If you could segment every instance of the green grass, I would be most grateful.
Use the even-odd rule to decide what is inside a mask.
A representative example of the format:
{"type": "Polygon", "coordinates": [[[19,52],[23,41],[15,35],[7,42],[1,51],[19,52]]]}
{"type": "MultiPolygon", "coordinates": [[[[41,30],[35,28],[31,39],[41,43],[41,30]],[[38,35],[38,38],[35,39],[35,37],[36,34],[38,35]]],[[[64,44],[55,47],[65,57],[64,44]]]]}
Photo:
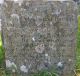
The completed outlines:
{"type": "Polygon", "coordinates": [[[0,34],[0,69],[3,64],[4,60],[4,52],[2,44],[1,32],[0,34]]]}
{"type": "Polygon", "coordinates": [[[43,71],[40,71],[34,74],[30,75],[31,76],[60,76],[53,70],[48,70],[50,71],[46,70],[41,70],[43,71]]]}
{"type": "Polygon", "coordinates": [[[79,69],[80,69],[80,16],[78,16],[78,26],[77,39],[77,48],[76,57],[77,59],[76,64],[76,68],[79,69]]]}

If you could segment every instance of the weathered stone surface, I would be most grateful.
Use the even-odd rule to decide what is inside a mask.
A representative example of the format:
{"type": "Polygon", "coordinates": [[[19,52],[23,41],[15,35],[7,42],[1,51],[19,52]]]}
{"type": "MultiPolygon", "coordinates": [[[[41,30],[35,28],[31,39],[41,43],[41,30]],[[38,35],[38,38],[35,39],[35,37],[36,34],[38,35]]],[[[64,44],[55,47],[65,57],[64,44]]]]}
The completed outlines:
{"type": "Polygon", "coordinates": [[[35,72],[45,69],[49,69],[47,70],[54,69],[59,75],[60,76],[72,76],[74,75],[75,65],[75,55],[76,41],[77,23],[77,9],[76,4],[72,1],[40,1],[24,1],[21,3],[10,1],[5,1],[4,6],[3,4],[4,17],[2,21],[3,26],[2,27],[2,34],[4,39],[3,40],[4,47],[6,51],[5,55],[6,59],[6,67],[14,72],[15,71],[16,71],[22,76],[27,76],[31,73],[37,73],[35,72]]]}

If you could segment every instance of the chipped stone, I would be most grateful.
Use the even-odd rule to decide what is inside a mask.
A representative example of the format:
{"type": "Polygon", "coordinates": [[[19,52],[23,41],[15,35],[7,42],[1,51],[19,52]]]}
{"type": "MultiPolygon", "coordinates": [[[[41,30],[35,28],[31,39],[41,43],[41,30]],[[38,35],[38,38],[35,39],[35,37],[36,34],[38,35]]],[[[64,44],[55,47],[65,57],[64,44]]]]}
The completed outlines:
{"type": "Polygon", "coordinates": [[[62,62],[58,62],[57,67],[59,68],[63,68],[63,63],[62,62]]]}
{"type": "Polygon", "coordinates": [[[44,44],[41,44],[37,46],[36,45],[35,49],[37,53],[43,53],[43,52],[45,48],[44,49],[44,44]]]}
{"type": "Polygon", "coordinates": [[[45,54],[46,57],[48,57],[48,54],[45,54]]]}
{"type": "Polygon", "coordinates": [[[23,66],[20,66],[20,70],[25,73],[29,72],[28,71],[28,70],[25,65],[21,65],[23,66]]]}
{"type": "Polygon", "coordinates": [[[6,67],[10,68],[12,65],[11,61],[10,60],[6,60],[6,67]]]}
{"type": "Polygon", "coordinates": [[[19,15],[17,14],[11,14],[11,17],[17,17],[15,18],[19,19],[19,15]]]}
{"type": "Polygon", "coordinates": [[[71,59],[67,60],[70,62],[73,60],[71,59]]]}
{"type": "Polygon", "coordinates": [[[36,38],[32,37],[32,40],[35,41],[35,39],[36,38]]]}
{"type": "Polygon", "coordinates": [[[53,25],[52,21],[51,23],[50,21],[50,25],[53,25]]]}

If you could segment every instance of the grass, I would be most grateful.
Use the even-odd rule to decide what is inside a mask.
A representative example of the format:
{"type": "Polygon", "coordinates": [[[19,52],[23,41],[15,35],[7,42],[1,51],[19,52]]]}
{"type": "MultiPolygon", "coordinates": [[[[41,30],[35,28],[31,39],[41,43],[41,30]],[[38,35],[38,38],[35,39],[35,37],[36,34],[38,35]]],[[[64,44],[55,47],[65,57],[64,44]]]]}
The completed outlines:
{"type": "Polygon", "coordinates": [[[0,72],[0,76],[6,76],[5,71],[6,70],[2,69],[4,66],[4,52],[2,44],[1,32],[0,34],[0,69],[1,67],[0,72]]]}
{"type": "Polygon", "coordinates": [[[42,71],[38,71],[38,72],[34,74],[34,73],[31,75],[29,76],[60,76],[53,70],[49,70],[51,71],[45,70],[40,70],[42,71]]]}
{"type": "Polygon", "coordinates": [[[2,45],[2,41],[1,34],[0,32],[0,69],[3,65],[4,59],[4,50],[2,45]]]}
{"type": "Polygon", "coordinates": [[[76,57],[77,59],[76,64],[76,68],[79,69],[80,69],[80,16],[78,16],[78,26],[77,39],[77,48],[76,57]]]}

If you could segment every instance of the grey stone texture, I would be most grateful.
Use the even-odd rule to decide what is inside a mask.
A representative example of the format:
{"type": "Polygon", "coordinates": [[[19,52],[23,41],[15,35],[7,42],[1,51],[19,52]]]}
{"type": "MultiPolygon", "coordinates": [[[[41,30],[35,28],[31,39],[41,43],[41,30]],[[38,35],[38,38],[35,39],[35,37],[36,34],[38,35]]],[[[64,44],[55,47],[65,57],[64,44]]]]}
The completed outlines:
{"type": "Polygon", "coordinates": [[[32,73],[36,73],[36,72],[41,70],[48,69],[46,70],[54,69],[59,76],[74,76],[75,65],[75,61],[76,53],[75,55],[76,45],[76,41],[77,23],[77,6],[75,2],[71,1],[24,1],[24,0],[21,2],[8,1],[9,0],[5,1],[2,7],[3,7],[3,11],[4,11],[2,19],[2,29],[3,43],[5,50],[6,64],[6,68],[10,69],[13,72],[18,72],[19,76],[28,76],[32,73]]]}

